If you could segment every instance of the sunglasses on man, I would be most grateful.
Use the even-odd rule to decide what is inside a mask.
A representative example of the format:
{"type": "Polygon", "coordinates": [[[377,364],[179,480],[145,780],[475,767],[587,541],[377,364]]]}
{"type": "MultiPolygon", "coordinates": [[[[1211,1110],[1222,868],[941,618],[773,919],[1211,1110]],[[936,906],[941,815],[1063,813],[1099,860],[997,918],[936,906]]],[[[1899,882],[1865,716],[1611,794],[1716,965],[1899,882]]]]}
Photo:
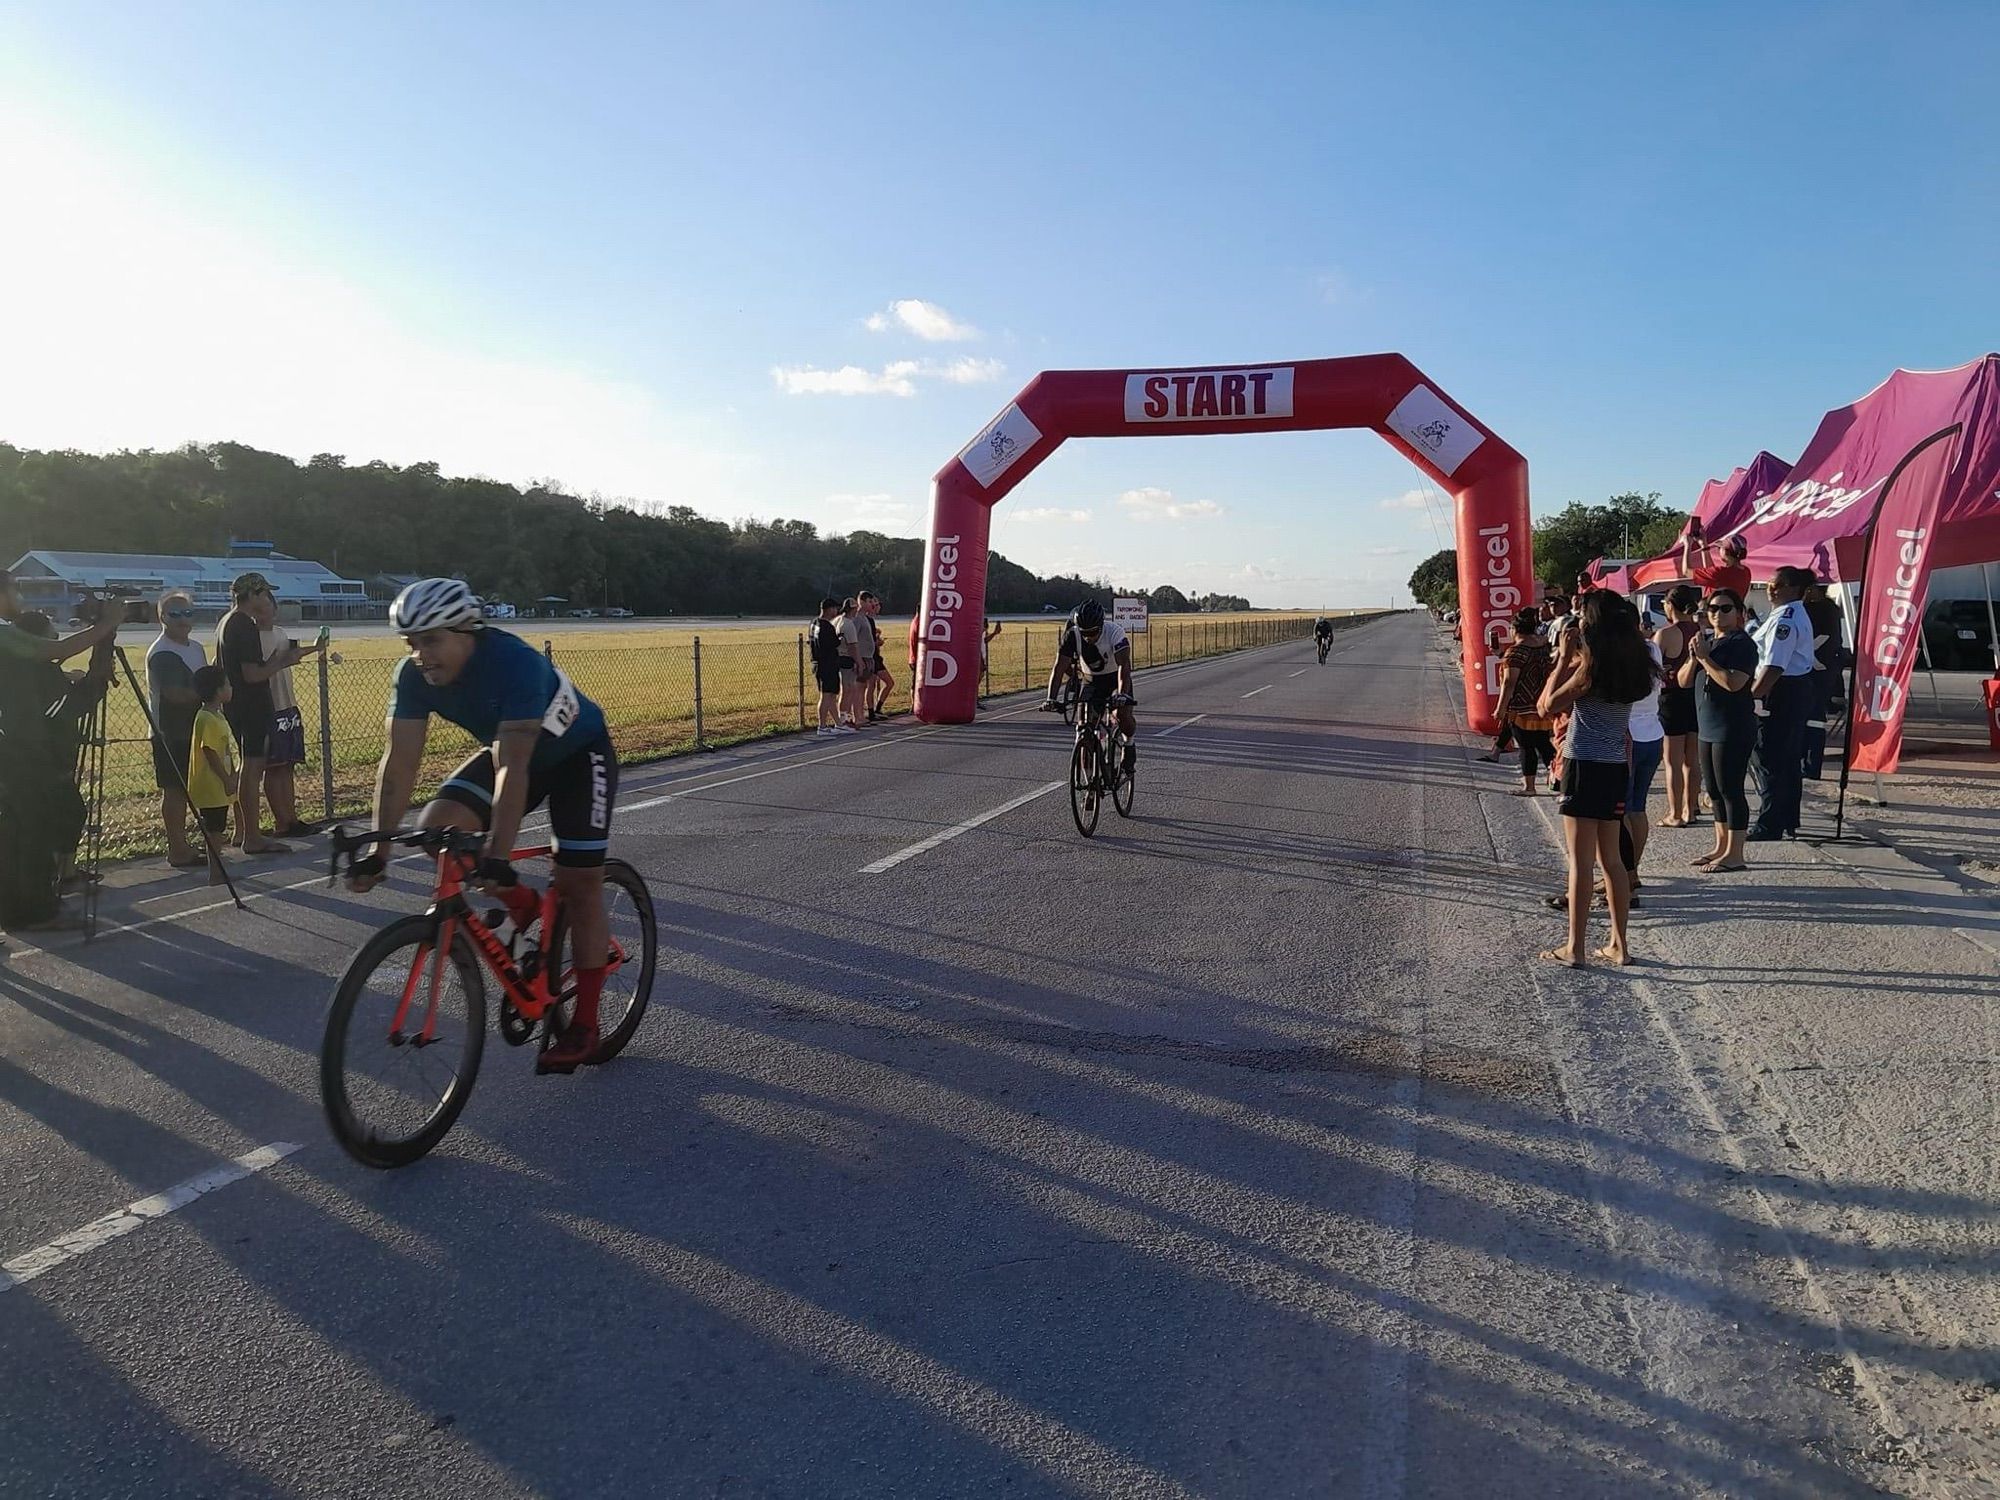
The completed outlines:
{"type": "Polygon", "coordinates": [[[194,611],[190,608],[169,608],[164,612],[165,618],[173,620],[188,620],[194,618],[194,611]]]}

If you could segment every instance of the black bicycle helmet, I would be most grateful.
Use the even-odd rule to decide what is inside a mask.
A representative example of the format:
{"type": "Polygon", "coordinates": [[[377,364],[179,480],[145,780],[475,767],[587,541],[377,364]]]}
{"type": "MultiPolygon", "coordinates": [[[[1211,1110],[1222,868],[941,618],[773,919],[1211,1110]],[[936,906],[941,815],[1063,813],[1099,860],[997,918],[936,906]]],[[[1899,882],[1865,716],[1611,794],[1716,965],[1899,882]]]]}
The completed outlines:
{"type": "Polygon", "coordinates": [[[1078,605],[1073,615],[1074,622],[1079,629],[1095,629],[1101,627],[1104,622],[1104,612],[1101,603],[1094,599],[1088,599],[1078,605]]]}

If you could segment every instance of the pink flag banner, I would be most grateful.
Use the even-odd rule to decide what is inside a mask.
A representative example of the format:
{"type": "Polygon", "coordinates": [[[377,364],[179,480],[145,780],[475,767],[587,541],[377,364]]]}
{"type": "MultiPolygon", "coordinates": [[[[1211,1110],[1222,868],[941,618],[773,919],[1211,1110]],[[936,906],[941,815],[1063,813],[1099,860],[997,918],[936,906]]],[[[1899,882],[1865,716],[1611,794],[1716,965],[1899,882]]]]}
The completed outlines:
{"type": "Polygon", "coordinates": [[[1961,445],[1962,427],[1956,424],[1926,438],[1885,475],[1871,525],[1859,585],[1860,600],[1856,634],[1856,676],[1850,724],[1850,767],[1859,772],[1893,772],[1899,765],[1904,717],[1913,667],[1919,655],[1923,615],[1942,506],[1961,445]]]}

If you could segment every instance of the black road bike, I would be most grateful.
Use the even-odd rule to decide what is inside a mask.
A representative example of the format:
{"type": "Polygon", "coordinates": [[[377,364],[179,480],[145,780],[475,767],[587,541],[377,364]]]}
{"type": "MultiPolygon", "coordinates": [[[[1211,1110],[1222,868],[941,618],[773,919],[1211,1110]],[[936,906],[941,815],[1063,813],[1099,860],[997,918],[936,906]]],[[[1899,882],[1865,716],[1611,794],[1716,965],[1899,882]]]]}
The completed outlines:
{"type": "Polygon", "coordinates": [[[1095,833],[1102,799],[1108,797],[1120,816],[1130,818],[1134,791],[1134,770],[1126,765],[1126,751],[1132,742],[1117,725],[1113,710],[1134,705],[1135,699],[1127,694],[1113,694],[1104,706],[1087,700],[1078,712],[1070,773],[1070,795],[1073,818],[1080,833],[1087,838],[1095,833]]]}

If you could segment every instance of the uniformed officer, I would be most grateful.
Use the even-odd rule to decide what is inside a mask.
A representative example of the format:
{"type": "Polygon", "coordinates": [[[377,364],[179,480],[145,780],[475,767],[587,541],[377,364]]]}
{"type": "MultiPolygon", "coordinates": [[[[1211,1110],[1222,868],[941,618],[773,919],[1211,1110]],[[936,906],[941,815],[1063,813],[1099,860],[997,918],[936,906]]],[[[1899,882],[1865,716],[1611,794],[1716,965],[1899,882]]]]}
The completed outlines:
{"type": "Polygon", "coordinates": [[[1761,804],[1747,839],[1768,842],[1798,832],[1801,812],[1804,736],[1811,708],[1811,680],[1816,663],[1811,620],[1801,601],[1814,576],[1807,568],[1780,567],[1769,589],[1773,610],[1754,630],[1761,663],[1751,691],[1767,705],[1752,766],[1761,804]]]}

